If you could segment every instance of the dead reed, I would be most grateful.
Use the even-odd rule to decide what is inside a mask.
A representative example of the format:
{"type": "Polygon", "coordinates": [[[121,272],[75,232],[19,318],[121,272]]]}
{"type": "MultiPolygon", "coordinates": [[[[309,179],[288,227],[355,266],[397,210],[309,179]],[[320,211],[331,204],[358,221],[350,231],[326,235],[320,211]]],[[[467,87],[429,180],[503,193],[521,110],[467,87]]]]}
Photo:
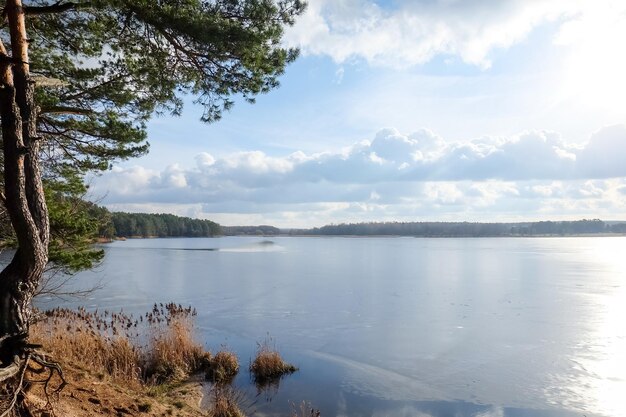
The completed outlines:
{"type": "Polygon", "coordinates": [[[268,337],[261,343],[257,343],[257,351],[255,359],[250,366],[250,370],[254,378],[255,382],[260,383],[270,382],[273,380],[279,379],[283,376],[297,371],[298,370],[295,366],[284,361],[272,342],[272,339],[268,337]]]}
{"type": "Polygon", "coordinates": [[[74,310],[57,308],[40,314],[38,319],[31,328],[32,342],[39,344],[56,357],[122,382],[140,385],[161,383],[178,379],[202,369],[210,357],[194,339],[193,318],[196,314],[195,310],[171,303],[155,305],[151,311],[137,318],[122,312],[116,313],[95,311],[91,312],[81,308],[74,310]]]}
{"type": "Polygon", "coordinates": [[[215,385],[210,392],[211,405],[208,411],[208,417],[245,417],[245,414],[240,405],[243,399],[243,396],[241,392],[236,390],[229,386],[223,385],[215,385]]]}
{"type": "Polygon", "coordinates": [[[166,321],[151,323],[147,348],[145,352],[144,380],[157,383],[181,379],[192,373],[199,371],[205,365],[207,358],[203,348],[194,339],[192,314],[182,314],[177,311],[172,315],[168,310],[166,314],[166,321]]]}
{"type": "Polygon", "coordinates": [[[217,352],[210,363],[209,369],[207,371],[207,378],[216,383],[230,383],[239,371],[239,362],[237,357],[233,352],[226,350],[217,352]]]}

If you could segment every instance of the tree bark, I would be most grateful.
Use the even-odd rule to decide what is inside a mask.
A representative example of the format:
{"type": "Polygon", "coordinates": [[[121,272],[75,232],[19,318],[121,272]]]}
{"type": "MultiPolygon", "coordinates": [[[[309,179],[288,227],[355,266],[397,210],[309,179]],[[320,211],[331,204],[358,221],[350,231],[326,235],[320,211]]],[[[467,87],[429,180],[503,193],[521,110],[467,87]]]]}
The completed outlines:
{"type": "Polygon", "coordinates": [[[37,109],[34,103],[34,84],[30,78],[24,8],[21,0],[6,0],[5,11],[8,20],[11,42],[11,57],[0,43],[0,113],[2,132],[2,148],[4,155],[4,184],[5,205],[17,238],[18,247],[10,263],[0,274],[0,361],[7,365],[16,355],[20,356],[27,339],[32,310],[31,303],[48,260],[49,225],[47,208],[44,195],[38,156],[39,146],[36,134],[36,121],[37,109]]]}

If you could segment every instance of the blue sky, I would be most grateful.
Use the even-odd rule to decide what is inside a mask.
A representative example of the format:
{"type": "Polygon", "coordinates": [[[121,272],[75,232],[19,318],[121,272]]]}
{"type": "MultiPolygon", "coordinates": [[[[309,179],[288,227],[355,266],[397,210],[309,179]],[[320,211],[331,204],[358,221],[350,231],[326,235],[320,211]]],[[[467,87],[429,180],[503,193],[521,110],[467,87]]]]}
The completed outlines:
{"type": "Polygon", "coordinates": [[[280,88],[258,98],[254,106],[241,101],[216,124],[206,125],[198,121],[202,110],[189,103],[180,118],[159,117],[149,124],[150,155],[120,164],[92,181],[92,195],[112,210],[166,212],[215,220],[222,224],[271,224],[282,227],[310,227],[329,223],[368,221],[504,221],[589,218],[626,219],[626,72],[623,42],[626,37],[626,2],[606,0],[430,0],[424,1],[310,0],[307,12],[285,36],[285,45],[301,47],[301,57],[286,70],[280,88]]]}

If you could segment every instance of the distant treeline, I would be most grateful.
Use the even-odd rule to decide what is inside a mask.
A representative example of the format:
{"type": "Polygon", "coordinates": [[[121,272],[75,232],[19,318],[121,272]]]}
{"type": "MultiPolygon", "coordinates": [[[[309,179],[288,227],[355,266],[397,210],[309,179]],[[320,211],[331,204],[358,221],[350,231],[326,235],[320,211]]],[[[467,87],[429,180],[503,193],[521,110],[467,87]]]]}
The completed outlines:
{"type": "Polygon", "coordinates": [[[113,212],[112,215],[113,232],[115,236],[120,237],[209,237],[221,235],[222,231],[220,225],[214,222],[207,220],[194,219],[187,217],[182,217],[169,214],[156,214],[113,212]]]}
{"type": "Polygon", "coordinates": [[[107,220],[100,229],[100,237],[202,237],[225,236],[269,236],[286,235],[315,236],[319,235],[334,236],[402,236],[425,237],[503,237],[526,236],[564,236],[606,234],[626,234],[626,222],[605,222],[599,219],[571,221],[551,221],[507,223],[443,222],[381,222],[333,224],[311,229],[299,229],[283,230],[269,225],[249,226],[221,226],[213,221],[196,219],[168,214],[150,214],[117,212],[109,213],[105,208],[98,208],[106,213],[107,220]]]}
{"type": "Polygon", "coordinates": [[[549,221],[518,223],[482,223],[460,222],[374,222],[366,223],[334,224],[312,229],[290,230],[289,235],[341,235],[364,236],[404,236],[427,237],[495,237],[518,236],[557,236],[580,235],[614,233],[626,233],[626,223],[617,223],[609,224],[597,219],[585,220],[575,221],[549,221]]]}
{"type": "Polygon", "coordinates": [[[281,230],[275,227],[266,225],[261,225],[259,226],[221,226],[222,233],[227,236],[248,236],[252,235],[263,236],[273,236],[281,234],[281,230]]]}
{"type": "Polygon", "coordinates": [[[221,226],[213,221],[196,219],[168,214],[155,214],[114,212],[110,213],[112,226],[103,237],[111,238],[115,236],[120,237],[210,237],[224,235],[228,236],[249,235],[280,235],[280,229],[272,226],[263,225],[257,226],[221,226]]]}

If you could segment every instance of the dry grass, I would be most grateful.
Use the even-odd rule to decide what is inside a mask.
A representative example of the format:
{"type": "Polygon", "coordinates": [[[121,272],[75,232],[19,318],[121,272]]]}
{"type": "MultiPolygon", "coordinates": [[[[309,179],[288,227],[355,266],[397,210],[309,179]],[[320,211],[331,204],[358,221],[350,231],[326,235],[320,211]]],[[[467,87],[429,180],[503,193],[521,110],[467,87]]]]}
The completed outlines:
{"type": "Polygon", "coordinates": [[[258,344],[256,357],[250,366],[250,370],[253,375],[256,382],[261,383],[278,379],[287,374],[293,373],[298,370],[296,367],[284,361],[280,354],[272,344],[271,338],[267,338],[264,342],[258,344]]]}
{"type": "Polygon", "coordinates": [[[61,309],[56,309],[45,312],[42,318],[31,327],[31,339],[34,343],[43,345],[45,350],[49,352],[55,357],[62,358],[63,361],[88,368],[103,376],[108,375],[117,380],[127,383],[140,383],[141,354],[126,332],[126,327],[122,325],[121,317],[111,316],[107,313],[106,317],[92,313],[87,313],[83,308],[76,311],[61,309]]]}
{"type": "Polygon", "coordinates": [[[215,355],[210,364],[207,374],[207,378],[217,383],[230,383],[239,371],[239,362],[237,357],[232,351],[222,350],[215,355]]]}
{"type": "Polygon", "coordinates": [[[237,391],[233,390],[231,387],[223,386],[215,386],[212,391],[211,394],[212,405],[208,413],[209,417],[245,417],[244,413],[239,406],[240,399],[237,391]]]}
{"type": "Polygon", "coordinates": [[[63,360],[124,383],[140,385],[162,383],[182,378],[201,369],[207,362],[210,357],[194,339],[193,320],[194,310],[171,304],[155,305],[152,311],[136,319],[132,316],[121,313],[97,312],[88,312],[84,309],[73,310],[57,309],[46,311],[31,328],[31,339],[33,343],[42,344],[49,353],[63,360]]]}
{"type": "Polygon", "coordinates": [[[159,383],[174,380],[179,380],[184,378],[188,375],[201,369],[206,360],[205,352],[199,344],[195,341],[193,333],[193,324],[190,316],[174,316],[163,325],[151,329],[150,341],[146,350],[146,363],[144,367],[144,380],[159,383]]]}
{"type": "MultiPolygon", "coordinates": [[[[96,415],[105,402],[112,403],[122,410],[135,410],[141,413],[151,412],[156,415],[199,415],[192,402],[185,403],[177,396],[169,398],[163,407],[158,399],[170,392],[184,392],[176,388],[183,386],[181,379],[193,373],[204,370],[215,383],[210,393],[211,405],[206,413],[211,417],[246,417],[242,405],[246,399],[245,395],[227,385],[239,371],[239,361],[233,352],[222,350],[213,357],[195,341],[193,322],[195,311],[172,304],[154,306],[151,312],[137,318],[122,313],[98,312],[88,312],[84,309],[73,310],[57,309],[41,313],[39,319],[31,328],[31,342],[43,345],[45,350],[53,357],[60,358],[82,383],[89,377],[95,380],[106,380],[105,384],[93,383],[99,391],[85,390],[79,384],[65,400],[67,404],[93,411],[90,415],[96,415]],[[118,396],[127,391],[129,399],[125,403],[118,396]],[[159,409],[150,411],[151,403],[159,409]],[[107,387],[108,393],[100,392],[107,387]],[[141,403],[136,399],[143,398],[141,403]]],[[[285,362],[268,337],[263,343],[259,343],[256,357],[249,367],[257,384],[277,383],[283,375],[294,372],[298,369],[285,362]]],[[[292,417],[319,417],[318,411],[303,403],[299,410],[294,407],[292,417]]]]}

